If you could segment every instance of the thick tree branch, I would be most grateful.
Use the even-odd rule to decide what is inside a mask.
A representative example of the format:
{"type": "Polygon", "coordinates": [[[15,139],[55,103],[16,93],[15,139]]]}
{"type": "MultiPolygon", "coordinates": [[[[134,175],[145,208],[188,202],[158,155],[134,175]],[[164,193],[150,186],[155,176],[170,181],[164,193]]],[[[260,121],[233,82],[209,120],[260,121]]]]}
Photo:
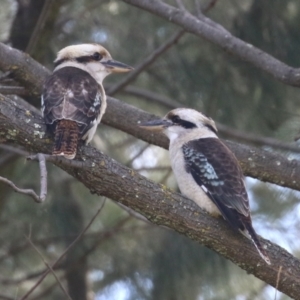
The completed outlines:
{"type": "MultiPolygon", "coordinates": [[[[234,152],[241,164],[245,175],[293,189],[300,190],[300,164],[295,160],[290,160],[281,155],[251,147],[227,141],[226,143],[230,148],[234,152]]],[[[108,125],[126,132],[149,143],[168,149],[168,141],[166,137],[162,135],[155,135],[140,129],[136,124],[140,121],[147,121],[156,117],[113,98],[108,97],[108,108],[105,114],[102,122],[108,125]]],[[[27,55],[19,51],[0,43],[0,69],[6,71],[13,70],[16,80],[20,81],[31,94],[34,99],[39,99],[44,79],[49,75],[49,71],[27,55]]],[[[7,106],[4,100],[5,98],[0,96],[0,111],[2,108],[4,115],[8,108],[7,114],[10,118],[5,120],[2,126],[6,128],[6,122],[10,123],[12,133],[19,128],[27,130],[23,126],[23,121],[30,122],[31,114],[29,110],[26,120],[22,114],[21,116],[18,107],[22,104],[12,101],[16,107],[7,106]]],[[[34,132],[36,139],[43,135],[45,131],[43,120],[40,118],[35,125],[36,129],[34,132]]],[[[49,153],[51,141],[48,137],[45,141],[43,153],[49,153]]],[[[36,148],[35,153],[41,152],[36,148]]],[[[0,141],[1,143],[2,137],[0,132],[0,141]]]]}
{"type": "Polygon", "coordinates": [[[10,47],[0,42],[0,70],[4,71],[9,73],[28,90],[28,94],[32,99],[32,104],[38,107],[40,106],[40,98],[42,86],[46,78],[50,73],[46,68],[38,63],[28,55],[16,49],[10,47]]]}
{"type": "MultiPolygon", "coordinates": [[[[130,169],[118,163],[112,159],[91,147],[81,147],[76,158],[84,161],[83,168],[74,168],[62,162],[55,163],[60,167],[83,183],[93,193],[108,197],[140,213],[153,223],[166,226],[186,235],[231,260],[245,270],[275,287],[279,268],[283,266],[278,286],[279,290],[292,297],[297,297],[300,293],[300,261],[278,246],[266,240],[261,241],[266,247],[272,263],[271,267],[265,264],[260,258],[251,242],[238,233],[233,232],[222,219],[214,219],[200,209],[191,201],[159,184],[154,183],[130,169]]],[[[1,138],[6,141],[21,145],[29,152],[44,152],[48,153],[53,142],[45,132],[45,126],[41,117],[33,112],[23,109],[1,95],[0,100],[0,126],[1,138]]],[[[127,116],[124,107],[133,113],[132,108],[125,104],[117,103],[123,110],[123,116],[127,116]]],[[[118,100],[112,99],[110,103],[116,103],[118,100]]],[[[150,115],[144,113],[144,119],[150,115]]],[[[150,138],[155,140],[154,136],[150,138]]]]}
{"type": "Polygon", "coordinates": [[[216,23],[212,20],[206,17],[197,18],[185,10],[182,10],[167,4],[162,1],[155,0],[151,1],[145,0],[122,0],[127,3],[148,11],[169,21],[180,26],[186,31],[203,38],[220,47],[224,50],[237,57],[250,63],[269,74],[278,80],[288,85],[300,87],[300,69],[291,67],[278,60],[272,56],[266,53],[250,44],[243,41],[235,37],[220,25],[216,23]]]}

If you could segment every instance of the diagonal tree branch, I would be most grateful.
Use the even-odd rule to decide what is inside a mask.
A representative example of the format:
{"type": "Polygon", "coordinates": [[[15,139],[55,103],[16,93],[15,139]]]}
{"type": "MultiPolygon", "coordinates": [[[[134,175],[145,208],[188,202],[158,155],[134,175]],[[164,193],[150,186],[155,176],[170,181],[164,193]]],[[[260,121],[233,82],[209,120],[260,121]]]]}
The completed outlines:
{"type": "MultiPolygon", "coordinates": [[[[300,290],[300,261],[278,246],[266,240],[262,240],[270,257],[272,265],[268,266],[260,258],[251,242],[238,233],[233,232],[222,219],[215,219],[206,214],[191,201],[178,194],[171,191],[161,184],[156,184],[91,147],[86,147],[79,148],[77,160],[83,160],[84,164],[82,168],[73,167],[63,161],[54,163],[79,180],[92,192],[112,199],[140,213],[153,223],[169,227],[212,249],[233,262],[243,269],[276,288],[278,269],[282,266],[281,274],[277,288],[291,297],[298,297],[300,290]]],[[[1,95],[0,100],[0,128],[1,136],[5,141],[20,145],[30,152],[49,152],[53,141],[45,132],[45,126],[40,116],[21,107],[1,95]]],[[[118,100],[112,99],[113,104],[118,100]]],[[[123,116],[127,116],[123,109],[123,116]]],[[[144,113],[145,118],[150,116],[144,113]]]]}
{"type": "Polygon", "coordinates": [[[185,31],[183,30],[179,30],[174,34],[163,44],[156,49],[145,59],[131,72],[122,80],[114,86],[111,87],[107,92],[107,94],[112,96],[125,87],[131,82],[136,79],[138,75],[148,67],[160,56],[165,52],[171,47],[178,42],[179,39],[184,35],[185,31]]]}
{"type": "MultiPolygon", "coordinates": [[[[235,153],[243,169],[245,175],[293,189],[300,190],[300,164],[295,160],[290,160],[279,154],[261,150],[257,148],[247,146],[226,141],[227,146],[235,153]]],[[[113,98],[108,97],[108,107],[103,119],[103,123],[128,133],[149,143],[168,149],[168,140],[164,135],[153,134],[141,129],[137,125],[139,121],[147,121],[157,117],[113,98]]],[[[40,93],[42,88],[43,80],[49,75],[49,71],[27,55],[22,52],[0,43],[0,69],[7,71],[13,70],[16,80],[20,81],[31,94],[34,100],[40,102],[40,93]]],[[[2,126],[7,129],[7,124],[10,124],[11,135],[13,135],[15,130],[21,129],[21,132],[25,129],[23,123],[34,121],[35,131],[34,130],[35,137],[42,138],[45,133],[45,127],[42,119],[31,119],[31,113],[29,109],[25,119],[23,114],[20,115],[19,107],[24,106],[19,102],[9,100],[13,105],[8,105],[7,101],[1,101],[6,98],[0,95],[0,109],[3,114],[2,126]]],[[[36,149],[34,153],[42,152],[49,153],[51,139],[47,137],[44,145],[47,145],[43,151],[36,149]]],[[[4,136],[0,133],[0,142],[4,136]]],[[[4,138],[8,142],[10,135],[4,138]]]]}
{"type": "Polygon", "coordinates": [[[38,196],[33,189],[23,189],[18,187],[11,181],[4,177],[0,176],[0,182],[4,183],[11,187],[14,191],[22,194],[27,195],[33,198],[35,202],[40,203],[42,202],[41,197],[38,196]]]}
{"type": "Polygon", "coordinates": [[[197,18],[185,10],[182,10],[161,1],[155,0],[151,1],[145,0],[122,0],[127,3],[148,11],[169,21],[180,26],[186,31],[203,38],[220,47],[224,50],[233,55],[254,65],[259,69],[264,71],[279,81],[292,86],[300,87],[300,69],[291,67],[278,60],[272,56],[266,53],[250,44],[243,41],[235,37],[224,28],[207,17],[197,18]]]}

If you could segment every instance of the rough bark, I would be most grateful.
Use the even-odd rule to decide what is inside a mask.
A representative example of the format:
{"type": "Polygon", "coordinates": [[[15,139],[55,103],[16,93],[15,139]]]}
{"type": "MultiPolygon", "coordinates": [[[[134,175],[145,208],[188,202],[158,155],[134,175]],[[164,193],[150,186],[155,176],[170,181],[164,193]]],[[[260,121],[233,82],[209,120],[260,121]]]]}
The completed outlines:
{"type": "MultiPolygon", "coordinates": [[[[293,298],[299,299],[300,291],[300,261],[280,247],[266,240],[261,240],[268,252],[272,265],[268,266],[262,261],[252,243],[240,234],[232,231],[223,219],[215,219],[206,214],[191,201],[172,191],[160,184],[156,184],[93,148],[88,146],[81,148],[76,159],[85,161],[82,168],[77,168],[57,162],[57,165],[76,178],[86,186],[91,192],[108,197],[125,205],[140,213],[153,223],[169,227],[212,249],[233,262],[249,273],[254,275],[272,286],[276,286],[278,270],[282,267],[278,285],[279,290],[293,298]]],[[[0,139],[4,142],[14,143],[23,146],[27,151],[49,153],[53,141],[45,132],[46,128],[41,117],[33,111],[26,110],[9,99],[1,95],[0,100],[0,139]]]]}
{"type": "MultiPolygon", "coordinates": [[[[291,188],[296,190],[300,190],[300,163],[296,160],[291,160],[277,153],[262,150],[258,148],[243,145],[232,142],[226,141],[226,143],[235,154],[240,162],[245,175],[260,179],[260,180],[291,188]]],[[[103,118],[103,123],[128,133],[151,144],[157,145],[166,149],[168,148],[168,140],[163,134],[153,134],[139,128],[137,125],[139,121],[146,121],[157,117],[125,103],[110,97],[108,99],[108,107],[106,113],[103,118]]],[[[35,102],[41,102],[39,100],[43,82],[50,72],[26,54],[17,50],[0,43],[0,69],[4,71],[12,71],[15,77],[28,91],[35,100],[35,102]]],[[[17,126],[19,119],[13,115],[11,120],[17,126]]]]}

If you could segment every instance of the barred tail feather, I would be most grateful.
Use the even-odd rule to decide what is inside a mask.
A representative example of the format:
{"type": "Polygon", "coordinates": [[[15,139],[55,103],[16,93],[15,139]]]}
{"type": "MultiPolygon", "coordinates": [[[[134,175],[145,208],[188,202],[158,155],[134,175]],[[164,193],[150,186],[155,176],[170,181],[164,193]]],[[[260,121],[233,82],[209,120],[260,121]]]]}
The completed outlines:
{"type": "Polygon", "coordinates": [[[252,241],[258,252],[264,261],[269,265],[271,264],[270,260],[265,250],[260,242],[256,233],[254,229],[253,228],[251,223],[244,223],[245,229],[245,230],[241,232],[248,238],[252,241]]]}
{"type": "Polygon", "coordinates": [[[55,131],[54,146],[52,153],[52,155],[61,156],[63,156],[68,159],[73,159],[76,155],[79,137],[79,128],[76,122],[68,120],[59,120],[56,125],[55,131]]]}

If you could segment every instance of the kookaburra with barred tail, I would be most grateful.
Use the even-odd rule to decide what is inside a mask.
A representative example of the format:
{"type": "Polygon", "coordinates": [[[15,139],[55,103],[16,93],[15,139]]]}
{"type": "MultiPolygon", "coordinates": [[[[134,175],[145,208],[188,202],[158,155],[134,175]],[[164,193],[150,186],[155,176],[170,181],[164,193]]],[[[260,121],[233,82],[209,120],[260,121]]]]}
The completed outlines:
{"type": "Polygon", "coordinates": [[[106,109],[106,95],[102,83],[104,78],[111,73],[127,72],[133,69],[129,66],[114,60],[105,48],[98,44],[80,44],[66,47],[59,51],[55,62],[55,68],[52,75],[45,82],[42,95],[42,110],[44,118],[48,128],[54,133],[54,146],[52,154],[67,157],[65,158],[72,159],[76,156],[77,148],[79,141],[84,140],[87,144],[91,141],[106,109]]]}
{"type": "Polygon", "coordinates": [[[249,201],[244,182],[244,176],[237,160],[233,153],[216,137],[217,129],[214,121],[203,114],[192,109],[179,108],[169,112],[162,120],[156,120],[140,124],[141,127],[151,130],[161,130],[169,137],[170,141],[169,151],[172,167],[181,192],[187,197],[214,216],[222,215],[227,222],[235,229],[241,231],[246,237],[250,238],[256,247],[259,253],[266,263],[270,264],[270,260],[258,238],[252,224],[249,206],[249,201]]]}

